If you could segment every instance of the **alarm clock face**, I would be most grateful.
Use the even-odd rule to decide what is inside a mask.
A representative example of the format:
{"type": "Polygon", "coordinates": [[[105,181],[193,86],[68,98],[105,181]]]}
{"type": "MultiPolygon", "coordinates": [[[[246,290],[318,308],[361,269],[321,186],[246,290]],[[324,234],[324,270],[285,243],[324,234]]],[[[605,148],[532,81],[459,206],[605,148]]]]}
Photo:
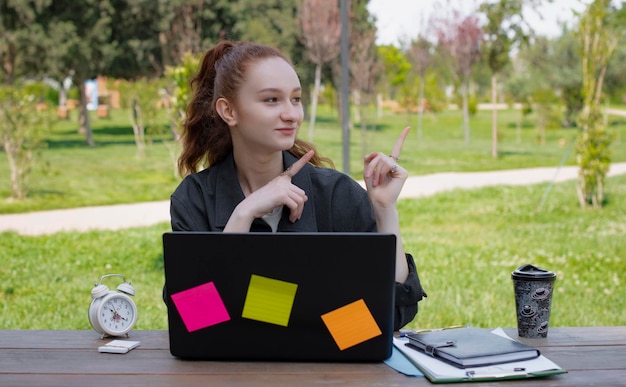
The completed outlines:
{"type": "Polygon", "coordinates": [[[112,294],[105,297],[97,312],[97,318],[102,329],[106,333],[110,335],[123,335],[132,329],[136,321],[137,315],[137,311],[136,306],[132,300],[127,296],[123,294],[112,294]]]}

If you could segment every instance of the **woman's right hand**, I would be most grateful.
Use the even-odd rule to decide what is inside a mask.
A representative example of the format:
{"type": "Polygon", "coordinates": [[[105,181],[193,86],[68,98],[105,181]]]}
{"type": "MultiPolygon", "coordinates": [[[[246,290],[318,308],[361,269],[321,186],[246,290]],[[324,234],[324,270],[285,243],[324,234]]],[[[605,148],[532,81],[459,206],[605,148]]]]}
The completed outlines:
{"type": "Polygon", "coordinates": [[[244,232],[248,231],[253,220],[261,217],[272,212],[276,207],[283,206],[287,206],[290,210],[289,220],[293,223],[300,219],[304,208],[304,204],[308,199],[305,191],[291,182],[291,178],[297,174],[308,162],[315,153],[311,150],[294,163],[286,170],[262,187],[249,195],[236,207],[227,224],[224,231],[229,232],[244,232]]]}

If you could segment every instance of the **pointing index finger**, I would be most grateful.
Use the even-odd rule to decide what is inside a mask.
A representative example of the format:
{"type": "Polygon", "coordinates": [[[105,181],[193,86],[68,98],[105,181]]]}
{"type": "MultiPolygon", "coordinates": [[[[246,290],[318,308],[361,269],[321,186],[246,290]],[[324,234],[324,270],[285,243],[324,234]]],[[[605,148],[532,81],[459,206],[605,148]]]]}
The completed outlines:
{"type": "Polygon", "coordinates": [[[314,150],[310,150],[304,155],[289,167],[282,173],[282,175],[286,175],[290,177],[291,178],[297,174],[309,161],[313,156],[314,154],[314,150]]]}
{"type": "Polygon", "coordinates": [[[408,126],[404,128],[396,142],[392,150],[391,156],[392,154],[396,160],[398,159],[402,149],[405,140],[410,130],[410,126],[408,126]]]}

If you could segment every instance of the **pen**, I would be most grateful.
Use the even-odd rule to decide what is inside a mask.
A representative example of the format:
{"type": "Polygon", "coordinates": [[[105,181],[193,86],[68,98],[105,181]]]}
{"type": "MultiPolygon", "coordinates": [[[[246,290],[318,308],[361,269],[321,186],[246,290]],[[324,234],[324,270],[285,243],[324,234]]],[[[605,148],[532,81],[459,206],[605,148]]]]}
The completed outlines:
{"type": "Polygon", "coordinates": [[[405,337],[409,334],[417,334],[429,332],[434,332],[453,329],[466,328],[471,326],[469,325],[453,325],[455,326],[451,326],[440,328],[427,329],[409,330],[400,330],[399,338],[400,337],[405,337]]]}
{"type": "Polygon", "coordinates": [[[466,371],[466,375],[469,379],[486,378],[501,378],[508,377],[513,375],[517,372],[524,372],[526,369],[522,367],[516,367],[511,370],[508,373],[506,369],[501,369],[501,373],[495,373],[477,374],[475,370],[466,371]]]}

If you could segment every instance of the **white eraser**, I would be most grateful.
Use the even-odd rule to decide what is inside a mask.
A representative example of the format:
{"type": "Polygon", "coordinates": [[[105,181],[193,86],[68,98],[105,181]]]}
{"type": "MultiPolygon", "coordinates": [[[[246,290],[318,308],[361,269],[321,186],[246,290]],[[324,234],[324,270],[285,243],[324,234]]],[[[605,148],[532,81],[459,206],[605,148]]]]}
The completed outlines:
{"type": "Polygon", "coordinates": [[[140,341],[114,340],[104,345],[97,348],[99,352],[108,353],[126,353],[140,345],[140,341]]]}

